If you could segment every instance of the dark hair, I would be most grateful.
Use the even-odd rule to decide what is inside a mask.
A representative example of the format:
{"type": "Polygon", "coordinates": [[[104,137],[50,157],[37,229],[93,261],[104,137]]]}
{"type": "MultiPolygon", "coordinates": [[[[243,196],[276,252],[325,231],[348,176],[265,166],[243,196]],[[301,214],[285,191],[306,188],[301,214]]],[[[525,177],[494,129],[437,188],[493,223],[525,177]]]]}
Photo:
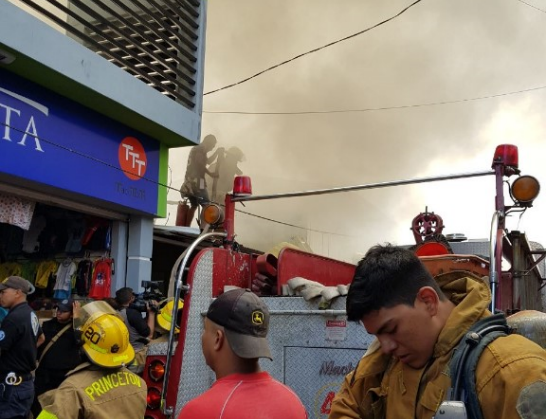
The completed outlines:
{"type": "Polygon", "coordinates": [[[120,310],[121,308],[120,304],[119,303],[116,299],[111,297],[108,297],[103,299],[103,301],[104,301],[110,305],[110,306],[116,310],[120,310]]]}
{"type": "Polygon", "coordinates": [[[119,304],[123,305],[129,303],[134,294],[132,288],[128,287],[124,287],[116,291],[116,295],[115,299],[119,304]]]}
{"type": "Polygon", "coordinates": [[[363,316],[383,308],[390,308],[400,304],[413,306],[418,292],[423,286],[431,286],[438,294],[441,301],[446,299],[439,286],[423,264],[413,252],[402,247],[385,244],[371,247],[362,260],[358,263],[354,277],[348,292],[346,303],[347,318],[352,321],[360,321],[363,316]]]}

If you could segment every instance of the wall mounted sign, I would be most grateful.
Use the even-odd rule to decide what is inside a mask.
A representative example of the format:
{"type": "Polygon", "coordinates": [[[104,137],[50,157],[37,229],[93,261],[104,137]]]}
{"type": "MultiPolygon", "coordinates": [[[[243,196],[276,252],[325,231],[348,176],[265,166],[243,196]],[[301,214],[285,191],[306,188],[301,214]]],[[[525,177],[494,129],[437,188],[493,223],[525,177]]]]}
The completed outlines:
{"type": "Polygon", "coordinates": [[[0,68],[0,172],[120,205],[154,215],[158,215],[158,186],[160,162],[160,142],[54,93],[0,68]]]}

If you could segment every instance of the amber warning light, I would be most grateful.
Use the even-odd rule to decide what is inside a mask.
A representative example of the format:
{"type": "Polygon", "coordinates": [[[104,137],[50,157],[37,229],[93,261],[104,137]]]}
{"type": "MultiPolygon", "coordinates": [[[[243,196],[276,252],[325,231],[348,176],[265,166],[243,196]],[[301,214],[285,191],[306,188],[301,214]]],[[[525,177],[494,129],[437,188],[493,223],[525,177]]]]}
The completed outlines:
{"type": "Polygon", "coordinates": [[[224,213],[220,206],[211,202],[210,204],[203,208],[201,216],[202,221],[208,224],[213,225],[221,224],[224,220],[224,213]]]}
{"type": "Polygon", "coordinates": [[[517,178],[513,183],[510,190],[513,199],[520,205],[526,207],[532,206],[532,203],[538,195],[540,191],[540,185],[538,181],[535,177],[526,175],[517,178]]]}
{"type": "Polygon", "coordinates": [[[518,150],[517,146],[508,144],[503,144],[496,147],[496,148],[492,165],[493,167],[498,164],[501,164],[505,166],[509,166],[518,169],[518,150]]]}
{"type": "Polygon", "coordinates": [[[251,178],[248,176],[237,176],[234,178],[233,195],[236,196],[251,196],[252,194],[251,178]]]}

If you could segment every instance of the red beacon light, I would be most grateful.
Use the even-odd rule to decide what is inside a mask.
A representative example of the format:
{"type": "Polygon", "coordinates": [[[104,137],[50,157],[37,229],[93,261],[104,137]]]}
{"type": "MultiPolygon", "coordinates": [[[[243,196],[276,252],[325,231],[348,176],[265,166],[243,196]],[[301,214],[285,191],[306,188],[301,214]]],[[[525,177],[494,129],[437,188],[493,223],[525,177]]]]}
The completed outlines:
{"type": "Polygon", "coordinates": [[[248,176],[237,176],[234,178],[233,195],[236,196],[251,196],[252,194],[251,178],[248,176]]]}
{"type": "Polygon", "coordinates": [[[510,167],[516,169],[518,168],[519,161],[518,154],[518,150],[517,146],[509,144],[503,144],[496,147],[496,148],[492,165],[492,168],[499,164],[510,167]]]}

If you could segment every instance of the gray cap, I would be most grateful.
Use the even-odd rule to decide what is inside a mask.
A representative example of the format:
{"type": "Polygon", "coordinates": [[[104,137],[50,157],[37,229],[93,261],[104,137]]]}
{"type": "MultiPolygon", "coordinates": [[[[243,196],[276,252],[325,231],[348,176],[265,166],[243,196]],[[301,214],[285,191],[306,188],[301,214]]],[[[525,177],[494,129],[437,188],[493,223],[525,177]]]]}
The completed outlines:
{"type": "Polygon", "coordinates": [[[219,296],[210,306],[206,316],[215,323],[223,327],[229,344],[234,353],[242,358],[272,358],[267,340],[267,336],[269,321],[269,312],[267,306],[258,296],[248,289],[234,289],[226,292],[219,296]]]}
{"type": "Polygon", "coordinates": [[[10,276],[2,281],[0,284],[0,290],[3,290],[9,288],[20,290],[26,294],[31,294],[34,290],[34,286],[30,282],[23,278],[18,276],[10,276]]]}

